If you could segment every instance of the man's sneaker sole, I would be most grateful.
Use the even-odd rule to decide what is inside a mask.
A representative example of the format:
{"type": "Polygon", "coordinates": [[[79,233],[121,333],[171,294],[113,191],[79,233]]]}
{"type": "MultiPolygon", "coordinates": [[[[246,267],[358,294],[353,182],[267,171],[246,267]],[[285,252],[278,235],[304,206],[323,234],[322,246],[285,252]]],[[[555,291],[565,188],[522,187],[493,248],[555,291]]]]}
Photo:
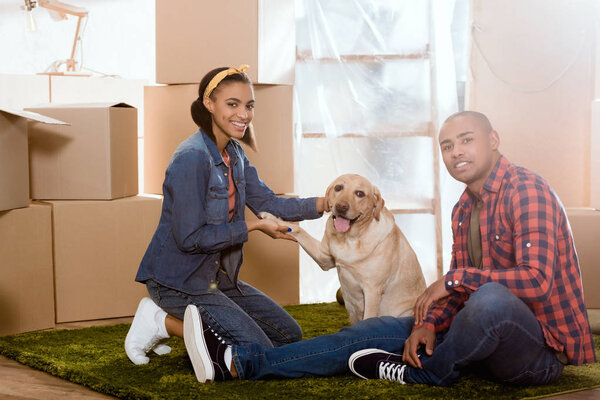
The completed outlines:
{"type": "Polygon", "coordinates": [[[364,349],[356,352],[351,355],[348,361],[348,365],[351,371],[357,376],[363,379],[370,379],[358,373],[354,368],[354,361],[358,358],[364,355],[375,353],[382,353],[393,354],[382,350],[376,349],[371,349],[373,348],[370,349],[364,349]]]}
{"type": "Polygon", "coordinates": [[[205,342],[202,322],[198,311],[196,305],[187,305],[184,316],[184,342],[194,370],[197,380],[202,383],[208,380],[213,380],[215,375],[214,367],[205,342]]]}

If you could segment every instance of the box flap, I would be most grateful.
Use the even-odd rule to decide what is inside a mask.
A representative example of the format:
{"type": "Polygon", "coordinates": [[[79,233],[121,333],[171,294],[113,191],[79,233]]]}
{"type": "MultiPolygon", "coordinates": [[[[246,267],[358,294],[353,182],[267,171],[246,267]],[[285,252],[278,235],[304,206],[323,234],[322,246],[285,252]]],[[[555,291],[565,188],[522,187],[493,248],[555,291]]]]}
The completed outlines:
{"type": "Polygon", "coordinates": [[[112,107],[127,108],[136,108],[124,102],[114,103],[116,102],[108,102],[106,103],[102,102],[97,103],[84,103],[62,104],[42,104],[24,108],[27,110],[43,109],[41,108],[48,109],[73,108],[108,108],[112,107]]]}
{"type": "Polygon", "coordinates": [[[45,116],[34,112],[22,110],[18,110],[0,109],[0,112],[3,112],[22,117],[30,120],[49,124],[64,125],[70,125],[69,123],[45,116]]]}

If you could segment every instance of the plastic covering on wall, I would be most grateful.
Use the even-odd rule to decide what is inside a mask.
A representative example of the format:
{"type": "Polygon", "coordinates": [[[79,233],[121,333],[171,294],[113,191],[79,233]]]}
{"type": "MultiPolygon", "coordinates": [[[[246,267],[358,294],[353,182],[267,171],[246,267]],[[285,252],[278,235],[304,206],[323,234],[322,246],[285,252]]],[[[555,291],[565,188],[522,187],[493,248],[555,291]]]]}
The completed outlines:
{"type": "MultiPolygon", "coordinates": [[[[379,188],[388,208],[395,213],[396,220],[415,250],[429,284],[437,279],[435,219],[431,212],[401,212],[430,208],[434,197],[434,150],[438,151],[434,142],[437,128],[446,117],[457,110],[456,79],[450,29],[454,10],[454,1],[446,0],[296,0],[296,27],[297,55],[294,110],[295,114],[296,190],[301,196],[324,195],[326,188],[337,176],[347,173],[355,173],[365,176],[379,188]]],[[[339,284],[335,270],[324,272],[302,250],[300,272],[300,302],[333,301],[339,284]]],[[[442,166],[442,218],[449,223],[441,227],[444,233],[444,266],[449,264],[450,209],[458,197],[459,187],[448,179],[442,166]],[[446,191],[450,200],[445,202],[446,191]]],[[[301,225],[317,238],[322,238],[327,215],[317,221],[303,221],[301,225]]]]}

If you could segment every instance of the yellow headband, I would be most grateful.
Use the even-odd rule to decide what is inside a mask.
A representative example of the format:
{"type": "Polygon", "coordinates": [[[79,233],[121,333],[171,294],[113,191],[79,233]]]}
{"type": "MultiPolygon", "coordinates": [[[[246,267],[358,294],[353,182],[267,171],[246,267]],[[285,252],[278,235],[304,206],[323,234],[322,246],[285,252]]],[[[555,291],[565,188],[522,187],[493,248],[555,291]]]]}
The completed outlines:
{"type": "Polygon", "coordinates": [[[241,74],[246,72],[249,65],[243,64],[238,67],[239,68],[232,67],[222,71],[216,74],[211,80],[207,86],[204,93],[204,99],[208,98],[212,92],[225,77],[230,75],[237,74],[241,74]]]}

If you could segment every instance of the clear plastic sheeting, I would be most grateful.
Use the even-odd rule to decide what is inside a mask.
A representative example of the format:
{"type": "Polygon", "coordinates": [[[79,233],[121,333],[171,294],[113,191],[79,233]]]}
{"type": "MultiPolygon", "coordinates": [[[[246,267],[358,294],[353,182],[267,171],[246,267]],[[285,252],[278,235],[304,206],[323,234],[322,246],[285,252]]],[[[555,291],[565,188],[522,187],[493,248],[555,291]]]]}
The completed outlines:
{"type": "Polygon", "coordinates": [[[431,139],[425,137],[391,138],[385,139],[366,137],[350,138],[303,138],[297,150],[297,156],[302,162],[302,169],[298,177],[298,183],[303,192],[324,196],[326,187],[339,175],[349,173],[359,174],[367,178],[379,188],[389,209],[414,208],[423,208],[430,207],[433,196],[433,159],[431,139]]]}
{"type": "Polygon", "coordinates": [[[421,52],[429,43],[429,0],[398,0],[296,0],[297,28],[297,47],[300,55],[310,50],[315,58],[337,58],[341,55],[403,55],[421,52]]]}
{"type": "MultiPolygon", "coordinates": [[[[438,150],[435,137],[441,121],[457,110],[456,83],[451,35],[451,25],[454,8],[454,0],[296,0],[296,28],[297,54],[294,111],[295,128],[296,192],[302,196],[324,195],[327,187],[338,175],[350,173],[363,175],[379,188],[386,203],[417,254],[428,283],[438,279],[438,266],[436,233],[440,228],[444,233],[444,265],[448,265],[451,234],[448,211],[458,198],[457,185],[448,179],[444,168],[435,169],[438,150]],[[436,226],[435,201],[443,205],[442,215],[448,222],[443,226],[436,226]],[[434,190],[437,176],[440,172],[443,195],[434,190]]],[[[304,303],[334,300],[339,283],[335,271],[324,272],[302,251],[300,262],[300,300],[304,303]]],[[[319,239],[323,236],[327,215],[319,220],[301,222],[303,228],[319,239]]]]}
{"type": "Polygon", "coordinates": [[[313,133],[337,136],[355,134],[376,136],[416,132],[428,129],[423,122],[431,120],[430,89],[429,79],[430,73],[429,62],[425,59],[416,59],[381,61],[372,59],[367,62],[350,61],[337,63],[329,62],[320,63],[316,60],[305,62],[298,62],[296,68],[296,89],[298,93],[299,119],[303,133],[313,133]]]}

